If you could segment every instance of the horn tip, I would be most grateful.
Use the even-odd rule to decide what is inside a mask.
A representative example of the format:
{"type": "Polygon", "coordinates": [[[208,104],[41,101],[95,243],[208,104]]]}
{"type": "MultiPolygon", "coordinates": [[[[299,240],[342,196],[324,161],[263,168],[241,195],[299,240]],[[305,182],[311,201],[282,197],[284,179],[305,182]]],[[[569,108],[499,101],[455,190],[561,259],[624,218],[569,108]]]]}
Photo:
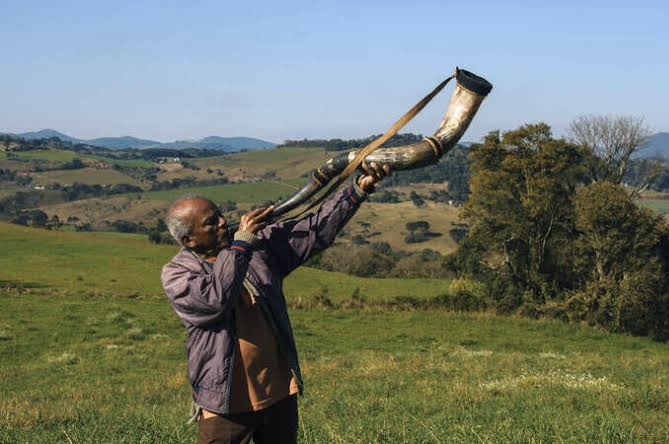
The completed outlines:
{"type": "Polygon", "coordinates": [[[484,96],[488,95],[492,89],[492,84],[485,79],[469,71],[462,69],[456,68],[456,79],[458,83],[465,88],[477,94],[484,96]]]}

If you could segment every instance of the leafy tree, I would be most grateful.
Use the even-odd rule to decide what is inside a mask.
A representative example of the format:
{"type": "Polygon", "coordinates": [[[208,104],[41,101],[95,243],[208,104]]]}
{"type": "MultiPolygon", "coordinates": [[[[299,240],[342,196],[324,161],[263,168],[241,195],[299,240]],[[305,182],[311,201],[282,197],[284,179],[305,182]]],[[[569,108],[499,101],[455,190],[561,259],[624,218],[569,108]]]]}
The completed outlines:
{"type": "Polygon", "coordinates": [[[474,236],[491,251],[502,257],[501,266],[505,268],[515,285],[526,290],[529,301],[540,302],[555,295],[555,288],[567,286],[570,276],[566,272],[570,261],[568,245],[574,234],[573,209],[571,198],[577,185],[584,180],[584,160],[587,154],[584,149],[560,139],[554,139],[547,123],[526,125],[501,135],[496,131],[488,134],[481,145],[472,146],[470,153],[473,173],[470,184],[470,194],[462,215],[470,227],[470,236],[474,236]]]}
{"type": "Polygon", "coordinates": [[[669,227],[648,209],[638,207],[624,189],[609,182],[599,182],[579,189],[575,197],[576,226],[579,231],[579,237],[577,242],[578,260],[576,264],[585,280],[582,291],[572,298],[571,304],[580,304],[579,317],[616,331],[623,331],[639,334],[651,333],[658,337],[664,337],[669,334],[669,321],[667,289],[667,247],[669,236],[669,227]]]}
{"type": "Polygon", "coordinates": [[[638,207],[622,187],[606,182],[600,182],[578,189],[575,197],[576,219],[576,227],[580,233],[578,242],[579,256],[585,263],[579,266],[591,271],[590,279],[596,282],[602,282],[610,280],[620,281],[627,272],[640,269],[650,265],[659,259],[658,250],[664,229],[650,209],[638,207]]]}

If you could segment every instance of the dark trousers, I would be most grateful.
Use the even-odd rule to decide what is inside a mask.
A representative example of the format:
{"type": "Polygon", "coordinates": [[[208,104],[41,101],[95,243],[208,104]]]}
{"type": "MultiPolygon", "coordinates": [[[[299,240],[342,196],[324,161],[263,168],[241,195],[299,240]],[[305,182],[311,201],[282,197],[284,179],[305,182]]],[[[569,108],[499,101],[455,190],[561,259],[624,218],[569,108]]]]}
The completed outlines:
{"type": "Polygon", "coordinates": [[[219,415],[206,419],[200,418],[198,422],[199,432],[199,444],[245,444],[250,443],[252,438],[255,444],[271,443],[284,444],[293,444],[297,442],[298,416],[297,395],[292,395],[260,411],[237,414],[219,415]]]}

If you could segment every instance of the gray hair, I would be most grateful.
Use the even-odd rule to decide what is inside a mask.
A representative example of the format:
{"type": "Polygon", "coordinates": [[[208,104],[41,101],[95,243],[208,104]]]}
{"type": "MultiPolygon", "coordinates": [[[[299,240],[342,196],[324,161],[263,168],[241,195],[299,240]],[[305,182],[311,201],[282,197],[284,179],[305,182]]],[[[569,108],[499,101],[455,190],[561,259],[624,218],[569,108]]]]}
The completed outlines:
{"type": "Polygon", "coordinates": [[[200,195],[190,194],[179,198],[172,203],[165,219],[165,223],[170,233],[179,245],[183,246],[182,239],[191,233],[192,227],[192,217],[190,208],[186,206],[182,205],[185,201],[195,199],[201,199],[209,201],[206,197],[200,195]]]}

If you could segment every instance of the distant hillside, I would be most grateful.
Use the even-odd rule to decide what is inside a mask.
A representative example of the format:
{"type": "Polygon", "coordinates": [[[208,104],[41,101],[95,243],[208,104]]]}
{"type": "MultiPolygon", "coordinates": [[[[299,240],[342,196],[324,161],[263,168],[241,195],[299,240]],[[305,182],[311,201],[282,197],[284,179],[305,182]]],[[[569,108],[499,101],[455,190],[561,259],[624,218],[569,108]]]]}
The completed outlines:
{"type": "Polygon", "coordinates": [[[121,149],[134,148],[138,149],[155,148],[180,149],[191,148],[196,148],[232,152],[244,150],[266,149],[275,147],[278,144],[260,139],[247,137],[230,137],[210,136],[202,139],[189,141],[184,140],[164,143],[157,141],[137,138],[130,136],[97,138],[88,140],[76,138],[51,129],[45,129],[39,131],[16,134],[11,134],[28,140],[41,139],[45,139],[56,137],[63,141],[75,143],[83,143],[95,146],[112,149],[121,149]]]}
{"type": "Polygon", "coordinates": [[[18,134],[14,134],[17,136],[27,140],[42,139],[46,139],[56,137],[63,141],[75,143],[84,143],[84,141],[80,139],[75,138],[51,129],[44,129],[42,130],[33,132],[29,132],[18,134]]]}
{"type": "Polygon", "coordinates": [[[648,140],[639,151],[637,157],[645,158],[650,157],[661,157],[669,160],[669,133],[665,132],[661,132],[650,136],[648,140]]]}
{"type": "Polygon", "coordinates": [[[162,144],[156,141],[141,139],[130,136],[125,136],[123,137],[106,137],[87,140],[86,143],[96,146],[114,149],[139,148],[147,148],[158,147],[162,144]]]}
{"type": "Polygon", "coordinates": [[[259,139],[244,137],[228,137],[210,136],[199,140],[191,141],[177,141],[169,143],[164,143],[160,145],[161,147],[175,149],[192,148],[196,148],[218,150],[222,150],[228,152],[238,151],[246,149],[266,149],[275,147],[277,144],[259,139]]]}

